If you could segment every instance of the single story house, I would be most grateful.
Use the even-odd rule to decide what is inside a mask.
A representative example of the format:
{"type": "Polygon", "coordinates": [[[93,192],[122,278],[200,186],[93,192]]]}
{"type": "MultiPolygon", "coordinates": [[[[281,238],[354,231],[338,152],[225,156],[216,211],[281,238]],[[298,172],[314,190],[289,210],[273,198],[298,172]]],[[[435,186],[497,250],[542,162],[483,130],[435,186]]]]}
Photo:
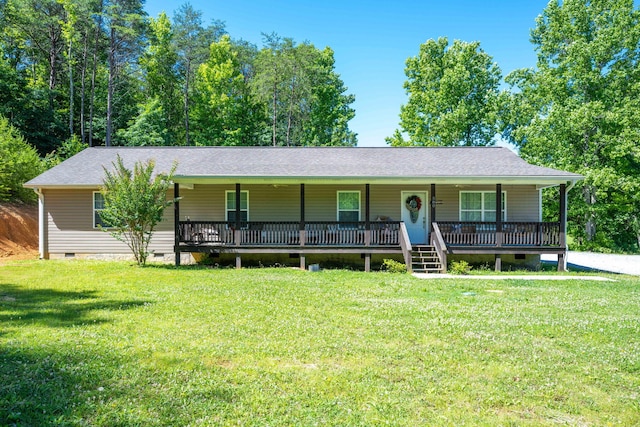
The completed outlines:
{"type": "Polygon", "coordinates": [[[379,262],[384,258],[396,258],[415,271],[446,271],[447,260],[460,258],[493,263],[498,271],[505,264],[538,263],[540,254],[557,254],[559,270],[565,268],[566,240],[566,194],[582,176],[573,173],[532,165],[505,147],[397,147],[393,148],[299,147],[96,147],[87,149],[24,184],[39,195],[40,257],[45,258],[127,256],[129,248],[100,229],[103,198],[99,192],[104,176],[104,168],[112,168],[118,155],[130,169],[136,162],[155,159],[157,172],[167,172],[177,162],[174,184],[167,198],[180,197],[173,210],[168,208],[151,241],[152,258],[180,264],[204,255],[240,265],[245,262],[312,264],[356,262],[369,271],[372,261],[379,262]],[[542,188],[556,187],[560,206],[556,221],[542,222],[542,188]]]}

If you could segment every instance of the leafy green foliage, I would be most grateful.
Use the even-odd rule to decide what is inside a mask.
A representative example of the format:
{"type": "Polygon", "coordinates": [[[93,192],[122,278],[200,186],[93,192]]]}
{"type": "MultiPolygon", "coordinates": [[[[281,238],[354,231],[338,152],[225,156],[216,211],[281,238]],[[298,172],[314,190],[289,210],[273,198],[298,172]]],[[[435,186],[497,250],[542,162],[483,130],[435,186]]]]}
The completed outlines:
{"type": "Polygon", "coordinates": [[[629,250],[638,250],[640,243],[640,148],[640,99],[640,75],[638,68],[640,53],[640,13],[631,0],[610,0],[595,2],[568,0],[561,3],[553,0],[537,20],[531,37],[538,55],[537,70],[518,70],[506,78],[514,89],[505,110],[504,136],[518,146],[523,157],[534,163],[563,169],[584,175],[585,179],[570,194],[569,210],[570,230],[582,248],[612,247],[629,250]]]}
{"type": "Polygon", "coordinates": [[[555,424],[632,426],[640,424],[636,394],[640,361],[639,278],[615,277],[615,282],[593,282],[586,276],[571,281],[418,279],[411,276],[326,270],[314,274],[290,269],[221,270],[165,267],[135,268],[125,263],[33,261],[0,266],[0,318],[3,322],[0,337],[0,424],[32,426],[129,426],[246,425],[409,426],[476,425],[550,426],[555,424]]]}
{"type": "Polygon", "coordinates": [[[155,227],[162,219],[165,208],[171,205],[175,200],[167,199],[167,193],[171,185],[171,180],[177,166],[175,164],[168,174],[159,173],[154,175],[155,162],[151,159],[145,163],[135,163],[133,170],[127,169],[119,156],[113,166],[113,171],[105,169],[104,186],[102,190],[105,205],[100,215],[104,223],[110,224],[106,230],[115,238],[127,244],[139,265],[144,266],[149,255],[148,248],[155,227]]]}
{"type": "Polygon", "coordinates": [[[0,201],[8,201],[13,200],[30,201],[35,200],[36,196],[33,190],[24,188],[23,184],[27,181],[43,172],[43,164],[35,148],[28,144],[14,127],[10,125],[7,119],[1,116],[0,118],[0,201]]]}
{"type": "Polygon", "coordinates": [[[130,146],[158,146],[167,145],[168,141],[168,132],[166,124],[166,116],[161,102],[157,98],[153,98],[140,106],[141,110],[139,114],[135,119],[131,121],[126,129],[121,129],[117,132],[119,144],[130,146]]]}
{"type": "Polygon", "coordinates": [[[345,94],[346,88],[334,69],[333,51],[328,48],[321,51],[308,42],[297,44],[291,38],[281,38],[276,34],[264,35],[265,47],[259,51],[255,61],[255,76],[250,83],[253,95],[261,104],[270,117],[271,127],[270,137],[268,143],[275,146],[338,145],[352,146],[356,144],[356,135],[348,129],[347,123],[354,115],[354,111],[349,105],[355,101],[355,96],[345,94]]]}
{"type": "Polygon", "coordinates": [[[405,273],[407,272],[407,268],[405,264],[397,261],[393,259],[384,259],[382,265],[382,270],[385,271],[392,273],[405,273]]]}
{"type": "Polygon", "coordinates": [[[463,260],[458,260],[460,261],[455,261],[451,262],[449,267],[448,269],[451,274],[460,275],[465,275],[469,274],[472,268],[470,264],[467,261],[463,260]]]}
{"type": "Polygon", "coordinates": [[[229,36],[225,35],[217,42],[211,43],[209,58],[199,67],[195,84],[196,94],[194,95],[193,122],[195,126],[194,139],[197,145],[255,145],[257,138],[257,123],[251,123],[251,110],[258,108],[250,95],[246,80],[241,71],[241,64],[238,52],[233,45],[229,36]]]}
{"type": "Polygon", "coordinates": [[[46,155],[43,160],[46,170],[73,156],[88,147],[88,144],[83,142],[75,135],[63,142],[58,149],[46,155]]]}
{"type": "MultiPolygon", "coordinates": [[[[167,16],[163,11],[157,19],[150,19],[150,44],[147,51],[141,58],[140,63],[146,75],[146,92],[148,99],[153,100],[146,102],[142,109],[147,113],[151,110],[162,115],[162,120],[155,120],[163,125],[154,133],[158,136],[162,136],[163,142],[151,144],[148,140],[144,145],[176,145],[178,141],[178,135],[181,131],[182,119],[183,112],[181,106],[179,80],[176,64],[178,60],[178,55],[173,42],[173,32],[171,24],[167,16]],[[159,104],[159,108],[149,108],[149,104],[159,104]]],[[[127,140],[127,145],[140,145],[127,140]]]]}
{"type": "Polygon", "coordinates": [[[437,40],[429,40],[420,46],[419,55],[407,59],[405,72],[408,78],[404,85],[409,97],[408,104],[401,106],[400,119],[401,131],[397,130],[393,136],[387,138],[387,142],[393,146],[412,145],[439,146],[474,145],[490,145],[497,132],[498,88],[501,77],[500,70],[491,57],[481,49],[479,42],[466,43],[456,39],[450,47],[447,37],[442,37],[437,40]],[[408,141],[403,138],[403,131],[408,137],[408,141]]]}
{"type": "Polygon", "coordinates": [[[290,39],[267,44],[260,50],[243,40],[221,39],[227,33],[223,22],[214,20],[207,26],[202,25],[202,14],[186,3],[177,10],[172,21],[163,12],[156,18],[147,19],[140,0],[95,1],[91,0],[8,0],[0,3],[0,110],[42,156],[50,154],[49,164],[56,160],[51,155],[66,140],[74,135],[89,145],[265,145],[275,142],[279,145],[356,145],[356,136],[347,125],[356,113],[351,107],[354,100],[335,71],[333,51],[328,48],[320,51],[308,43],[297,45],[290,39]],[[275,105],[270,95],[277,92],[275,105]]]}

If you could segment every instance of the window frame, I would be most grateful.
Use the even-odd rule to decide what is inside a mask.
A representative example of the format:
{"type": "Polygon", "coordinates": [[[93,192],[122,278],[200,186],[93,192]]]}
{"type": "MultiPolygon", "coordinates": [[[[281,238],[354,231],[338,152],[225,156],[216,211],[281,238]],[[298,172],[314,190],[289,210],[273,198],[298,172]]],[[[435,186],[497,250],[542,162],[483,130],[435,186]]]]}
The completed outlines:
{"type": "Polygon", "coordinates": [[[101,191],[93,191],[92,196],[92,209],[93,217],[92,215],[93,229],[98,230],[108,228],[114,228],[109,226],[103,221],[100,216],[100,224],[95,220],[97,219],[96,215],[105,208],[97,209],[96,206],[96,195],[100,195],[102,199],[102,203],[104,207],[104,196],[101,191]]]}
{"type": "Polygon", "coordinates": [[[361,190],[338,190],[336,193],[336,221],[340,223],[341,222],[340,217],[340,212],[357,212],[353,209],[340,209],[340,194],[349,194],[356,193],[358,197],[358,207],[357,211],[358,215],[356,222],[360,222],[361,220],[362,203],[361,196],[361,190]]]}
{"type": "MultiPolygon", "coordinates": [[[[492,209],[485,209],[485,194],[494,194],[495,196],[496,191],[486,190],[473,190],[467,191],[462,189],[459,193],[459,221],[464,222],[496,222],[497,218],[492,221],[487,220],[485,216],[487,212],[495,213],[495,207],[492,209]],[[468,221],[462,220],[462,215],[463,211],[462,204],[462,193],[481,193],[481,200],[480,198],[481,205],[481,209],[465,209],[464,212],[475,212],[480,211],[481,215],[481,220],[477,221],[468,221]]],[[[507,221],[507,192],[504,190],[501,192],[503,201],[502,206],[502,222],[507,221]]]]}
{"type": "MultiPolygon", "coordinates": [[[[235,200],[235,196],[236,190],[225,190],[225,222],[231,222],[229,219],[229,212],[231,211],[235,212],[235,208],[233,209],[229,209],[229,193],[234,193],[234,202],[235,200]]],[[[242,193],[246,193],[246,209],[240,209],[241,214],[244,210],[246,213],[246,217],[247,217],[246,221],[239,221],[242,222],[250,222],[250,217],[249,215],[250,211],[250,207],[249,190],[240,190],[242,200],[242,193]]]]}

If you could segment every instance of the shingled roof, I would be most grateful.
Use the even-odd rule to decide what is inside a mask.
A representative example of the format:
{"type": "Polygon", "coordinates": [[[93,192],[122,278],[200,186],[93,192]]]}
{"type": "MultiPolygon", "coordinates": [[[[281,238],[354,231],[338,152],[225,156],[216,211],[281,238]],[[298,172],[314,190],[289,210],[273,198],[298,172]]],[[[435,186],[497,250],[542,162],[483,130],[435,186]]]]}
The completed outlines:
{"type": "Polygon", "coordinates": [[[529,164],[509,149],[502,147],[389,147],[369,148],[336,147],[95,147],[87,149],[49,170],[24,185],[31,188],[62,187],[99,187],[103,181],[105,168],[111,169],[118,155],[130,169],[136,162],[155,159],[157,172],[166,172],[177,162],[175,181],[182,183],[217,183],[230,182],[253,183],[304,182],[395,183],[509,183],[551,185],[580,180],[583,176],[563,171],[529,164]]]}

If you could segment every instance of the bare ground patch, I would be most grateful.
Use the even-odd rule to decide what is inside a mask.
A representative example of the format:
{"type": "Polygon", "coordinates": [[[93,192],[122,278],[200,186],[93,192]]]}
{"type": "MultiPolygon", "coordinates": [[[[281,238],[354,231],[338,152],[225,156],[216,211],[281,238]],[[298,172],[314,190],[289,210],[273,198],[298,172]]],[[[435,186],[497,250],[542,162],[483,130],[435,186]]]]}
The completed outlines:
{"type": "Polygon", "coordinates": [[[12,203],[4,203],[0,205],[0,263],[9,260],[34,259],[38,257],[38,210],[37,205],[12,203]]]}

